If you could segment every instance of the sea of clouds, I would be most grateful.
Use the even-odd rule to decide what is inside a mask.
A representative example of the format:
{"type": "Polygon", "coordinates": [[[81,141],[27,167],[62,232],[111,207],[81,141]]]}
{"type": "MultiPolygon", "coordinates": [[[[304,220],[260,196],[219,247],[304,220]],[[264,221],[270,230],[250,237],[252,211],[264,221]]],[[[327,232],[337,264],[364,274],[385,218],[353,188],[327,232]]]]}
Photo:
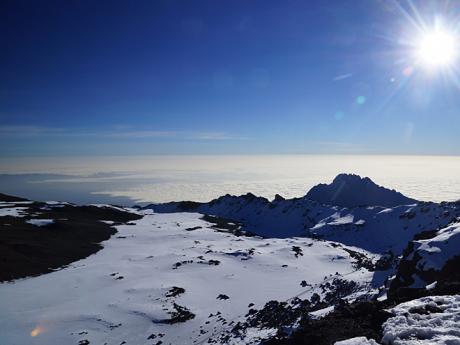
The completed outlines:
{"type": "Polygon", "coordinates": [[[135,202],[160,202],[183,200],[207,201],[227,193],[237,195],[249,192],[272,199],[277,193],[287,198],[303,196],[313,186],[319,183],[330,183],[338,173],[353,173],[369,177],[380,185],[397,190],[409,196],[420,200],[443,201],[451,201],[460,199],[460,158],[445,156],[382,156],[290,155],[224,156],[158,156],[84,157],[12,158],[0,167],[0,192],[14,194],[36,199],[55,199],[71,201],[79,203],[96,202],[116,202],[122,204],[129,204],[135,202]]]}

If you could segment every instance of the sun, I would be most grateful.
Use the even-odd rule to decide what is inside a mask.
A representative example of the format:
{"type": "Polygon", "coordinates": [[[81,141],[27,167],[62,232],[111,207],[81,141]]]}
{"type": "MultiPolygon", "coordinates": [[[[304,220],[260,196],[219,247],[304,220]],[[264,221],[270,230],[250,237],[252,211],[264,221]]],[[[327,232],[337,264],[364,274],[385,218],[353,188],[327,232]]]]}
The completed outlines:
{"type": "Polygon", "coordinates": [[[452,65],[457,57],[457,53],[458,47],[456,38],[454,34],[445,30],[436,29],[430,32],[423,33],[416,44],[416,51],[415,53],[417,61],[422,65],[429,68],[434,68],[447,67],[452,65]]]}

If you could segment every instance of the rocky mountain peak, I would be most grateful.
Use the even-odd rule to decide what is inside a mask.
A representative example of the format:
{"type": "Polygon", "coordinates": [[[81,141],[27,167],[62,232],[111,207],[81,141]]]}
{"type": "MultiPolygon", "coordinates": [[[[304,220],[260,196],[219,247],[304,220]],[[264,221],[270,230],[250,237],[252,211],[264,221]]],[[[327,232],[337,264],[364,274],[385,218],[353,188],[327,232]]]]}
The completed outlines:
{"type": "Polygon", "coordinates": [[[307,193],[306,198],[317,201],[322,203],[347,207],[368,206],[378,206],[393,207],[395,206],[416,203],[417,200],[407,197],[397,191],[388,189],[375,184],[370,178],[352,174],[340,174],[336,176],[331,184],[320,184],[314,187],[307,193]]]}

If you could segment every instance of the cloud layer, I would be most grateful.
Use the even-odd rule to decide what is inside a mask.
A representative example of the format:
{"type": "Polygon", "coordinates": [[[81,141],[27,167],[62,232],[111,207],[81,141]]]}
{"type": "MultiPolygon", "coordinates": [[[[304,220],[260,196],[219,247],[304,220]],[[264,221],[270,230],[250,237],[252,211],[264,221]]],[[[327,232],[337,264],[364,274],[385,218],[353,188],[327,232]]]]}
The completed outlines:
{"type": "Polygon", "coordinates": [[[0,135],[4,137],[16,138],[33,137],[95,137],[106,138],[129,139],[156,138],[168,138],[182,140],[243,140],[248,138],[242,137],[223,132],[213,131],[208,132],[180,131],[171,131],[148,129],[138,129],[130,127],[117,128],[116,126],[112,128],[96,130],[76,129],[53,127],[49,127],[29,125],[6,125],[0,127],[0,135]]]}

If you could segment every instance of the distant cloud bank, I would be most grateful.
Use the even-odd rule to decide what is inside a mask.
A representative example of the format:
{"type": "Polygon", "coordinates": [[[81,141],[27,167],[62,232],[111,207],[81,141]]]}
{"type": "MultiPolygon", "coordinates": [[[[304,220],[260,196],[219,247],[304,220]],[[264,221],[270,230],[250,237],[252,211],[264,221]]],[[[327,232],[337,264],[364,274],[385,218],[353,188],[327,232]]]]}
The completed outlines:
{"type": "Polygon", "coordinates": [[[63,136],[70,137],[94,137],[109,138],[130,139],[153,138],[168,138],[180,140],[247,140],[247,138],[223,132],[205,131],[201,132],[185,131],[173,131],[127,128],[115,128],[95,130],[77,129],[28,125],[9,125],[5,126],[0,126],[0,135],[4,137],[16,137],[20,138],[25,137],[59,137],[63,136]]]}

